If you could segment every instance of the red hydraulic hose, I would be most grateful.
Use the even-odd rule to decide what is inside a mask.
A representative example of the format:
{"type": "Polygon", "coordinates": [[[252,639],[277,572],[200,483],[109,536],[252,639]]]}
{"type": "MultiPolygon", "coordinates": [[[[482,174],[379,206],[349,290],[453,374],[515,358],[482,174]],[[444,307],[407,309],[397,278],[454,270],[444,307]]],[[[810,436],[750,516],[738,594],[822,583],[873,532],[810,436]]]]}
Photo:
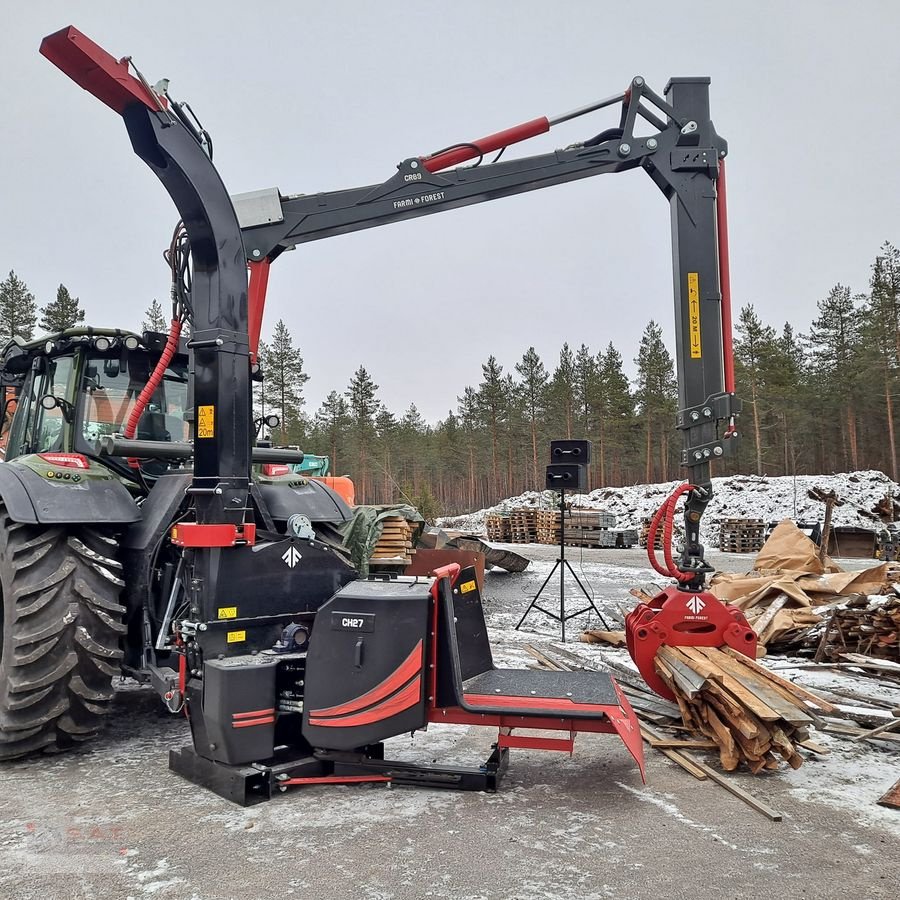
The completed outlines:
{"type": "Polygon", "coordinates": [[[694,573],[682,571],[677,566],[672,551],[675,510],[678,501],[682,495],[696,489],[694,485],[688,483],[678,486],[672,494],[663,502],[654,515],[648,533],[647,550],[650,563],[654,570],[665,577],[671,577],[681,581],[689,581],[694,577],[694,573]],[[665,527],[662,541],[665,565],[660,565],[655,552],[655,543],[656,535],[661,524],[665,527]]]}
{"type": "MultiPolygon", "coordinates": [[[[176,353],[182,326],[181,320],[172,319],[167,341],[159,360],[137,400],[130,414],[124,430],[124,437],[129,440],[134,438],[140,418],[163,379],[165,372],[176,353]]],[[[137,462],[129,459],[129,464],[135,467],[137,462]]]]}
{"type": "Polygon", "coordinates": [[[727,202],[725,160],[720,158],[718,174],[716,204],[719,267],[721,298],[721,315],[724,375],[724,389],[726,393],[734,393],[735,389],[733,348],[732,335],[733,326],[730,281],[729,246],[727,216],[727,202]]]}

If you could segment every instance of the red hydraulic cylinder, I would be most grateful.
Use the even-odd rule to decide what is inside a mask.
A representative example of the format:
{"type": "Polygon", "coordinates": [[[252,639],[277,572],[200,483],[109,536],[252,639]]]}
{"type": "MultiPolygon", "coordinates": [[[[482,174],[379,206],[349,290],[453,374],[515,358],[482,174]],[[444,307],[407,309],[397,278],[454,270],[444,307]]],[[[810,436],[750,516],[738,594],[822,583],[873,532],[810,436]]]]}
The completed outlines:
{"type": "Polygon", "coordinates": [[[734,361],[732,335],[733,326],[730,281],[729,248],[728,229],[725,160],[720,158],[718,165],[716,208],[720,287],[722,300],[721,317],[723,344],[724,386],[725,393],[735,393],[734,361]]]}
{"type": "Polygon", "coordinates": [[[249,275],[248,296],[248,331],[251,362],[258,362],[258,351],[268,283],[270,264],[270,260],[266,258],[261,260],[248,262],[249,275]]]}
{"type": "Polygon", "coordinates": [[[490,152],[501,149],[511,144],[520,142],[550,130],[550,120],[546,117],[541,117],[474,141],[456,146],[422,159],[423,166],[430,172],[448,168],[490,152]]]}

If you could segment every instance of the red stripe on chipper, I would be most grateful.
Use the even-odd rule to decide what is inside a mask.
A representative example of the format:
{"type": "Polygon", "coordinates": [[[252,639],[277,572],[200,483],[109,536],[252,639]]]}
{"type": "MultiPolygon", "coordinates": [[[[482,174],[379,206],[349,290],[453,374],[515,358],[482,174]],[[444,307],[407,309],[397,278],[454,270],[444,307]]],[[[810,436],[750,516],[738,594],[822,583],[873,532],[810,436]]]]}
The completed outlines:
{"type": "Polygon", "coordinates": [[[235,720],[263,717],[272,715],[276,712],[274,708],[235,713],[231,716],[235,720]]]}
{"type": "Polygon", "coordinates": [[[233,722],[232,727],[235,728],[241,728],[272,724],[275,722],[275,716],[274,715],[263,718],[257,719],[250,719],[233,722]]]}
{"type": "Polygon", "coordinates": [[[421,670],[423,661],[423,641],[419,640],[414,649],[395,671],[374,688],[359,697],[331,707],[320,709],[310,710],[310,716],[320,717],[343,716],[360,711],[384,700],[396,692],[421,670]]]}
{"type": "Polygon", "coordinates": [[[392,696],[378,704],[355,714],[334,718],[314,718],[311,713],[309,724],[314,726],[329,727],[349,727],[368,724],[388,718],[406,710],[418,703],[421,695],[422,676],[417,674],[411,682],[392,696]]]}

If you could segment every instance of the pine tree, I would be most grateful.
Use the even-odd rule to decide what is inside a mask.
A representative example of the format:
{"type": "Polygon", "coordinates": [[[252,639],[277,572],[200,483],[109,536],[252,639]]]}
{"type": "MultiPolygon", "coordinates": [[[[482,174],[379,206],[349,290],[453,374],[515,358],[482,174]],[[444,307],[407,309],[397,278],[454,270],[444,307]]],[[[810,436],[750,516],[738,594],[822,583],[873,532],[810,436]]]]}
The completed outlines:
{"type": "Polygon", "coordinates": [[[145,317],[140,326],[141,331],[164,332],[168,331],[168,324],[161,305],[158,300],[154,298],[150,306],[145,313],[145,317]]]}
{"type": "Polygon", "coordinates": [[[659,466],[657,471],[661,480],[666,480],[668,476],[670,434],[676,409],[677,387],[675,380],[672,359],[663,341],[662,330],[658,324],[651,320],[642,335],[638,357],[634,360],[638,368],[637,388],[635,394],[644,420],[645,434],[645,482],[653,481],[653,436],[658,435],[658,450],[659,466]]]}
{"type": "Polygon", "coordinates": [[[32,339],[37,319],[37,308],[34,296],[28,290],[24,282],[11,270],[7,278],[0,283],[0,340],[4,343],[16,335],[28,341],[32,339]]]}
{"type": "Polygon", "coordinates": [[[634,416],[634,403],[631,393],[628,379],[624,372],[622,356],[610,341],[605,352],[597,355],[597,375],[598,385],[594,408],[598,431],[598,449],[596,455],[598,462],[599,485],[604,486],[609,483],[610,474],[621,483],[624,476],[625,461],[631,449],[631,434],[634,416]]]}
{"type": "Polygon", "coordinates": [[[763,475],[763,455],[762,420],[764,413],[761,407],[765,390],[765,372],[771,359],[776,337],[774,329],[770,326],[763,325],[751,303],[741,308],[734,343],[734,352],[737,382],[746,388],[746,397],[751,409],[753,428],[755,456],[755,473],[763,475]]]}
{"type": "MultiPolygon", "coordinates": [[[[859,315],[849,287],[837,283],[818,305],[819,315],[813,323],[807,339],[813,368],[812,372],[827,410],[833,414],[830,418],[846,426],[837,428],[844,451],[844,464],[859,469],[856,403],[858,388],[855,363],[859,348],[859,315]]],[[[835,439],[834,428],[820,433],[822,445],[835,439]]]]}
{"type": "Polygon", "coordinates": [[[343,396],[333,389],[325,398],[316,414],[315,421],[316,427],[323,436],[329,449],[329,454],[332,474],[339,474],[339,455],[342,456],[343,448],[349,423],[349,408],[343,396]]]}
{"type": "Polygon", "coordinates": [[[879,381],[884,399],[885,427],[887,434],[889,453],[888,459],[892,479],[898,480],[898,468],[893,399],[897,392],[898,378],[900,371],[900,249],[885,241],[873,264],[870,284],[871,294],[861,303],[862,319],[862,358],[868,369],[869,378],[873,384],[879,381]]]}
{"type": "Polygon", "coordinates": [[[302,408],[305,403],[303,387],[310,377],[303,371],[303,359],[298,349],[293,347],[293,339],[283,321],[279,319],[276,325],[271,343],[266,346],[264,356],[261,347],[260,362],[264,378],[269,381],[265,389],[268,404],[281,418],[279,429],[281,443],[288,443],[290,433],[296,439],[303,427],[302,408]]]}
{"type": "Polygon", "coordinates": [[[550,386],[550,398],[555,411],[553,426],[554,430],[558,435],[557,427],[561,427],[566,439],[571,439],[573,435],[575,400],[575,364],[574,357],[568,343],[564,343],[563,347],[560,352],[559,362],[553,374],[550,386]]]}
{"type": "Polygon", "coordinates": [[[57,290],[56,299],[41,309],[40,328],[50,335],[73,327],[76,323],[84,321],[85,313],[80,307],[79,298],[73,297],[64,285],[60,284],[57,290]]]}
{"type": "Polygon", "coordinates": [[[491,467],[492,481],[491,490],[498,500],[503,494],[499,468],[501,451],[500,442],[501,429],[504,421],[507,404],[507,392],[503,376],[503,368],[492,354],[486,363],[482,365],[483,379],[477,391],[477,400],[481,423],[489,432],[491,444],[491,467]]]}
{"type": "Polygon", "coordinates": [[[367,466],[368,449],[372,442],[375,434],[375,418],[381,406],[377,398],[378,385],[374,383],[364,366],[360,365],[354,374],[345,395],[348,401],[350,425],[350,430],[356,453],[357,469],[354,475],[356,483],[358,502],[363,503],[371,494],[369,487],[371,476],[367,466]]]}
{"type": "Polygon", "coordinates": [[[544,417],[546,410],[549,377],[545,367],[533,346],[528,348],[521,360],[515,367],[520,379],[520,388],[525,416],[531,439],[532,482],[535,486],[539,484],[539,474],[537,440],[540,419],[544,417]]]}

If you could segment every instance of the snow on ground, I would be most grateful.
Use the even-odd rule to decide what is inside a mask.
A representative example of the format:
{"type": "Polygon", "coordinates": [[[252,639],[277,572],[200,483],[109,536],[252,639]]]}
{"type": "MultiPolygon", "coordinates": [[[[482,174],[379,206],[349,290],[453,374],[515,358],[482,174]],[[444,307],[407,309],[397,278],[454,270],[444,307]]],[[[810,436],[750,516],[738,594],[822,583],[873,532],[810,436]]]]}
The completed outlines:
{"type": "MultiPolygon", "coordinates": [[[[822,521],[824,505],[808,497],[808,489],[834,490],[844,505],[834,508],[833,525],[874,529],[881,527],[882,521],[876,511],[876,505],[887,497],[900,499],[900,486],[880,471],[867,471],[829,475],[768,476],[740,475],[712,479],[714,494],[703,519],[703,541],[711,546],[718,546],[718,524],[724,518],[757,518],[767,523],[788,517],[803,522],[822,521]]],[[[649,518],[681,481],[655,484],[599,488],[587,494],[571,494],[571,507],[576,508],[599,509],[616,515],[616,528],[638,528],[642,520],[649,518]]],[[[532,491],[502,501],[495,506],[469,514],[438,520],[441,527],[475,533],[483,533],[486,514],[502,514],[519,507],[554,508],[558,505],[558,494],[548,491],[532,491]]]]}

